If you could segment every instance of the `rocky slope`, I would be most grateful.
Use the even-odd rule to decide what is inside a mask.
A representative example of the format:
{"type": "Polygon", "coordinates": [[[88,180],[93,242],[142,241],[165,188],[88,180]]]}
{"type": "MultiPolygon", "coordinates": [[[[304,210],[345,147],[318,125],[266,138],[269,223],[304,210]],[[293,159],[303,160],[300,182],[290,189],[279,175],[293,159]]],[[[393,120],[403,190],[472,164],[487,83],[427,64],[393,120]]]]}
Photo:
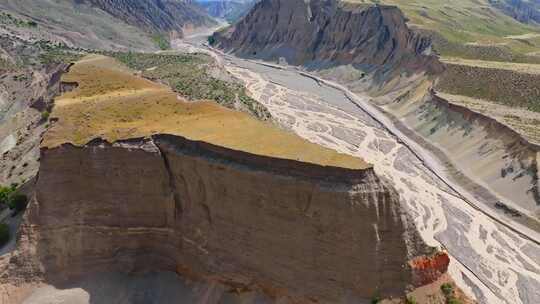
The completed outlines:
{"type": "Polygon", "coordinates": [[[133,26],[154,32],[164,32],[181,37],[184,31],[199,27],[208,27],[215,26],[217,23],[202,10],[190,1],[180,0],[123,0],[119,1],[105,0],[79,0],[75,2],[86,2],[98,7],[103,10],[133,26]]]}
{"type": "Polygon", "coordinates": [[[27,215],[19,245],[20,250],[11,257],[11,262],[3,271],[12,285],[41,278],[51,282],[107,271],[135,272],[154,271],[173,271],[188,277],[217,282],[242,290],[257,290],[273,296],[312,302],[337,302],[347,299],[368,300],[376,294],[383,296],[401,296],[409,285],[430,283],[439,276],[446,266],[414,268],[417,262],[409,264],[413,257],[426,253],[426,249],[409,223],[396,193],[382,183],[370,169],[360,170],[326,167],[289,160],[274,159],[232,150],[171,135],[156,135],[148,139],[133,139],[111,143],[95,140],[82,147],[69,144],[43,149],[36,193],[27,215]]]}
{"type": "Polygon", "coordinates": [[[267,59],[281,59],[290,64],[306,66],[313,69],[327,68],[338,65],[350,65],[367,73],[374,73],[376,80],[382,81],[391,73],[398,74],[405,71],[410,74],[417,72],[433,73],[441,69],[434,57],[430,55],[430,41],[408,29],[404,15],[396,7],[364,5],[350,5],[344,2],[325,0],[302,1],[264,0],[259,3],[240,21],[226,30],[215,34],[213,38],[216,47],[243,56],[267,59]]]}
{"type": "Polygon", "coordinates": [[[35,177],[39,166],[39,146],[42,135],[48,127],[47,119],[53,103],[53,98],[62,92],[61,75],[68,70],[70,61],[79,57],[77,51],[45,43],[30,43],[12,36],[0,34],[0,61],[5,62],[0,68],[0,185],[21,184],[35,177]]]}
{"type": "Polygon", "coordinates": [[[521,22],[528,23],[540,23],[540,1],[536,0],[489,0],[489,3],[495,7],[501,10],[506,14],[521,22]]]}
{"type": "Polygon", "coordinates": [[[54,1],[8,0],[0,2],[0,33],[7,33],[25,40],[36,41],[44,40],[63,43],[71,46],[92,49],[121,50],[155,50],[159,47],[164,47],[168,39],[180,37],[185,34],[197,29],[215,26],[217,22],[200,8],[188,1],[172,0],[148,0],[140,1],[128,0],[118,1],[96,0],[64,0],[54,1]]]}

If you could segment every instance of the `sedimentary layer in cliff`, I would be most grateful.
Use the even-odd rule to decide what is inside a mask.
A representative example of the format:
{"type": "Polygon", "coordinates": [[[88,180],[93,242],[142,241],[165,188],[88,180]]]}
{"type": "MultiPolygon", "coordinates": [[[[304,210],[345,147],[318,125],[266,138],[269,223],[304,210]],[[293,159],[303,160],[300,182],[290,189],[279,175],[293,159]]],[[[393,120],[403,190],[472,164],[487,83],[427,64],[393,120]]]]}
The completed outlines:
{"type": "Polygon", "coordinates": [[[396,7],[353,4],[331,0],[263,0],[254,7],[243,19],[227,29],[214,35],[215,45],[224,50],[233,52],[237,55],[267,59],[275,59],[284,58],[289,64],[300,65],[316,68],[350,64],[367,71],[377,70],[385,73],[397,70],[411,72],[420,70],[432,73],[441,69],[434,57],[430,55],[431,47],[430,41],[408,29],[405,17],[396,7]]]}
{"type": "Polygon", "coordinates": [[[61,280],[104,271],[138,272],[143,271],[174,271],[193,278],[219,282],[230,286],[262,291],[273,296],[304,300],[336,303],[345,299],[370,299],[375,293],[384,296],[402,296],[409,285],[418,280],[408,262],[425,250],[400,203],[397,194],[379,180],[371,169],[357,170],[316,165],[255,155],[170,135],[156,135],[149,138],[122,141],[112,144],[97,139],[81,148],[68,144],[42,150],[41,167],[36,192],[23,228],[25,234],[20,246],[27,249],[14,258],[28,267],[12,266],[11,272],[22,278],[30,273],[48,280],[61,280]]]}

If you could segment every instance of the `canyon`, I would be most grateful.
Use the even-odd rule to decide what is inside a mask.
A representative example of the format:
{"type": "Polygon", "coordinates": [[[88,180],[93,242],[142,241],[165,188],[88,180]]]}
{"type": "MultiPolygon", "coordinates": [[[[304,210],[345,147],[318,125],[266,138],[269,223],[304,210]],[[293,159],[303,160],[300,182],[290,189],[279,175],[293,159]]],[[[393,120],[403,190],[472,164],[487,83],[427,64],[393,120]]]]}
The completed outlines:
{"type": "MultiPolygon", "coordinates": [[[[0,255],[0,303],[209,303],[537,303],[540,298],[538,149],[533,132],[508,123],[508,117],[471,105],[487,95],[471,86],[479,76],[488,88],[502,78],[517,86],[507,89],[496,87],[485,102],[491,108],[505,104],[516,113],[535,103],[535,65],[517,66],[467,60],[439,56],[434,37],[414,27],[404,6],[372,5],[370,1],[290,0],[261,0],[239,21],[206,37],[206,26],[180,27],[182,14],[170,20],[149,8],[124,12],[135,5],[129,0],[99,9],[147,33],[170,34],[174,51],[140,54],[64,49],[77,54],[72,63],[55,66],[32,83],[38,102],[52,111],[46,125],[36,120],[31,139],[32,170],[20,169],[30,180],[20,188],[31,197],[14,244],[0,255]],[[524,84],[529,93],[513,98],[524,84]],[[207,95],[209,87],[220,93],[207,95]]],[[[183,12],[196,1],[164,1],[183,12]]],[[[108,1],[80,1],[81,5],[103,6],[108,1]]]]}

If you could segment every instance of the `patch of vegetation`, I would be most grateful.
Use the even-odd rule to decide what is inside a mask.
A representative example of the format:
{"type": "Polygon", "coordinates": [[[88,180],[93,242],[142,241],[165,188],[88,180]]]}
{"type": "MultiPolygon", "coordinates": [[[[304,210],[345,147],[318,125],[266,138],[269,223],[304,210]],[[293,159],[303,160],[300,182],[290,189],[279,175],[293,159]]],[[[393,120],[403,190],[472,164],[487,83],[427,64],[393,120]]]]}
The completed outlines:
{"type": "Polygon", "coordinates": [[[40,64],[47,65],[58,63],[67,63],[74,62],[78,60],[84,56],[84,52],[81,52],[78,50],[73,49],[61,43],[53,43],[45,41],[38,43],[38,46],[42,52],[38,56],[40,64]]]}
{"type": "Polygon", "coordinates": [[[417,304],[417,301],[413,298],[415,297],[409,296],[408,296],[405,301],[406,304],[417,304]]]}
{"type": "Polygon", "coordinates": [[[162,50],[167,50],[171,48],[170,42],[169,39],[166,38],[165,35],[161,34],[156,34],[152,36],[152,39],[157,46],[162,50]]]}
{"type": "Polygon", "coordinates": [[[535,74],[523,73],[504,69],[469,66],[458,64],[448,64],[444,73],[437,83],[436,88],[437,91],[451,94],[471,97],[495,102],[504,105],[514,107],[519,107],[540,113],[540,74],[535,74]]]}
{"type": "MultiPolygon", "coordinates": [[[[538,51],[540,46],[533,43],[523,43],[523,39],[513,39],[509,37],[523,35],[529,33],[538,33],[538,28],[532,25],[523,24],[496,9],[490,8],[488,3],[480,3],[476,0],[455,0],[450,2],[442,0],[347,0],[348,2],[361,3],[373,3],[397,6],[404,14],[408,20],[408,24],[415,29],[426,30],[436,33],[440,39],[435,39],[434,43],[435,49],[443,55],[476,59],[492,60],[496,59],[506,61],[503,56],[510,55],[511,61],[518,62],[526,62],[530,60],[535,60],[533,56],[527,56],[528,53],[538,51]]],[[[526,42],[532,42],[528,38],[526,42]]]]}
{"type": "Polygon", "coordinates": [[[0,223],[0,248],[7,244],[10,238],[10,233],[9,226],[3,223],[0,223]]]}
{"type": "Polygon", "coordinates": [[[212,46],[213,45],[214,45],[216,41],[214,36],[212,35],[213,36],[209,36],[208,39],[208,44],[212,46]]]}
{"type": "Polygon", "coordinates": [[[41,117],[42,121],[47,121],[49,119],[50,113],[49,111],[45,111],[41,113],[41,117]]]}
{"type": "Polygon", "coordinates": [[[15,215],[22,211],[26,208],[28,201],[27,195],[22,194],[17,191],[17,184],[14,184],[8,187],[2,186],[0,188],[0,206],[6,206],[13,210],[15,215]]]}
{"type": "Polygon", "coordinates": [[[374,295],[376,296],[373,296],[370,302],[372,304],[377,304],[381,302],[382,300],[380,296],[378,295],[374,295]]]}
{"type": "Polygon", "coordinates": [[[441,290],[445,296],[449,296],[453,295],[454,291],[454,287],[449,283],[445,283],[440,286],[441,290]]]}
{"type": "Polygon", "coordinates": [[[9,187],[0,186],[0,206],[3,205],[7,205],[11,196],[15,191],[17,186],[13,185],[9,187]]]}
{"type": "Polygon", "coordinates": [[[270,115],[266,108],[247,95],[246,90],[241,84],[222,80],[214,77],[209,74],[212,61],[211,57],[203,54],[190,54],[176,55],[154,54],[130,53],[114,53],[108,55],[113,56],[131,68],[142,71],[144,77],[165,82],[177,92],[186,97],[192,100],[211,100],[229,108],[238,108],[238,104],[254,115],[262,119],[268,119],[270,115]]]}
{"type": "Polygon", "coordinates": [[[35,21],[29,20],[29,21],[18,18],[9,13],[5,12],[0,12],[0,24],[8,25],[12,25],[18,27],[23,27],[34,28],[38,26],[38,25],[35,21]]]}
{"type": "Polygon", "coordinates": [[[445,298],[445,303],[448,304],[459,304],[463,303],[455,296],[455,290],[454,286],[450,283],[443,283],[440,288],[445,298]]]}

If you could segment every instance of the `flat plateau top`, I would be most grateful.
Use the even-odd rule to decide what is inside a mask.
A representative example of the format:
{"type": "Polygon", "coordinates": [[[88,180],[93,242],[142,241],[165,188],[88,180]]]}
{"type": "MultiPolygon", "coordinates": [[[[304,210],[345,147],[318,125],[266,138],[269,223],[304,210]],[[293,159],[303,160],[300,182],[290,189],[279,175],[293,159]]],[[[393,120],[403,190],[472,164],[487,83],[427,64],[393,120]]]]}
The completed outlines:
{"type": "Polygon", "coordinates": [[[364,169],[372,167],[361,159],[340,153],[309,142],[292,133],[282,130],[271,124],[260,121],[242,112],[234,111],[209,101],[187,102],[167,87],[136,76],[112,58],[96,55],[90,55],[77,62],[63,78],[63,82],[76,82],[78,87],[56,99],[51,118],[57,120],[47,132],[42,143],[42,147],[53,148],[66,143],[82,146],[95,138],[100,137],[110,142],[124,139],[144,137],[159,133],[183,136],[191,140],[202,141],[232,149],[271,157],[295,160],[322,165],[354,169],[364,169]]]}

